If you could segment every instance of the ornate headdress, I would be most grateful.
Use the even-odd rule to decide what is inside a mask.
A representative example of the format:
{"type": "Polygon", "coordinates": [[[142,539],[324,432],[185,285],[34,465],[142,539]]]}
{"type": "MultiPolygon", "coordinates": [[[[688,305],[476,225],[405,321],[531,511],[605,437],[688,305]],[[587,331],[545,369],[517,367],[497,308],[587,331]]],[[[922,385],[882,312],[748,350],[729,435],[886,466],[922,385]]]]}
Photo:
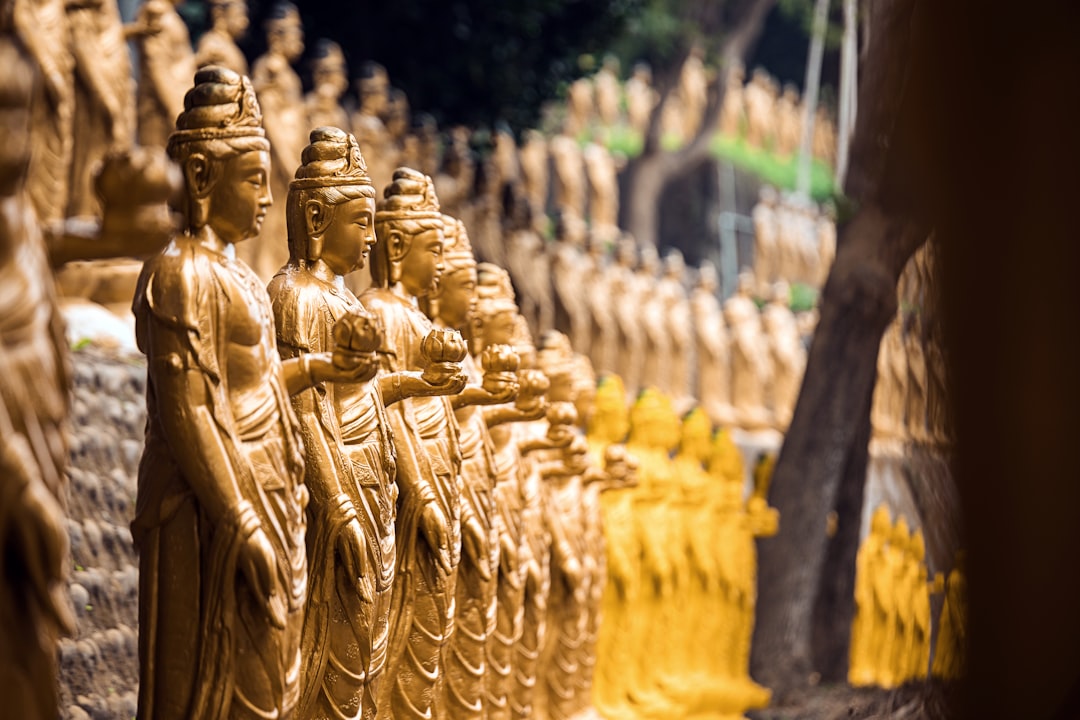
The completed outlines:
{"type": "Polygon", "coordinates": [[[336,127],[320,127],[311,131],[309,138],[310,144],[302,151],[302,163],[295,172],[295,178],[290,184],[290,190],[302,190],[323,187],[353,185],[373,185],[367,173],[367,166],[355,137],[336,127]]]}
{"type": "Polygon", "coordinates": [[[481,263],[477,266],[478,276],[477,296],[478,300],[478,315],[490,317],[502,312],[510,312],[517,313],[518,309],[512,284],[508,272],[504,269],[491,263],[481,263]]]}
{"type": "Polygon", "coordinates": [[[460,270],[477,267],[477,265],[465,225],[461,220],[448,215],[443,215],[444,234],[446,241],[444,248],[444,258],[445,270],[447,274],[460,270]]]}
{"type": "Polygon", "coordinates": [[[548,330],[541,337],[538,350],[538,364],[541,370],[551,378],[570,376],[574,373],[575,367],[574,353],[568,337],[560,331],[548,330]]]}
{"type": "Polygon", "coordinates": [[[269,149],[269,143],[265,141],[265,132],[262,126],[262,114],[250,79],[226,68],[217,66],[208,66],[198,70],[194,77],[194,85],[184,96],[184,111],[177,118],[176,129],[170,136],[168,145],[169,155],[174,156],[181,145],[192,142],[238,138],[262,138],[269,149]]]}
{"type": "Polygon", "coordinates": [[[430,177],[416,170],[404,166],[394,170],[392,181],[384,190],[384,199],[379,203],[376,215],[376,224],[399,219],[428,220],[443,221],[438,199],[435,193],[434,184],[430,177]]]}

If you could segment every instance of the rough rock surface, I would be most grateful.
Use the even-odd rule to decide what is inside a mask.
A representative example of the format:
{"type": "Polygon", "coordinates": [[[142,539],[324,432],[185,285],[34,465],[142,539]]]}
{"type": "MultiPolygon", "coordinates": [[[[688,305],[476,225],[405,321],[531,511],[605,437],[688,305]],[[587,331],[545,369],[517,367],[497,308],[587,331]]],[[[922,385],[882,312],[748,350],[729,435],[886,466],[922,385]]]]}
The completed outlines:
{"type": "Polygon", "coordinates": [[[130,720],[136,717],[138,674],[137,632],[138,612],[138,563],[129,528],[135,509],[137,467],[142,448],[145,419],[146,364],[143,357],[87,347],[73,353],[74,381],[71,422],[72,426],[67,527],[71,544],[70,594],[79,621],[75,636],[60,640],[60,715],[66,719],[130,720]]]}

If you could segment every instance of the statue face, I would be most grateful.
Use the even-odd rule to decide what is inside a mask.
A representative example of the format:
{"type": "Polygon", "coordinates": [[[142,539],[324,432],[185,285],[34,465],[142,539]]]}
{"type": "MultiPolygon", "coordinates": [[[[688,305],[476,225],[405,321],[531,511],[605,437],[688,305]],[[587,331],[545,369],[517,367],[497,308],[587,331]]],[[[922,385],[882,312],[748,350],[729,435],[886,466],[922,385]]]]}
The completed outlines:
{"type": "Polygon", "coordinates": [[[485,341],[485,345],[500,344],[512,344],[514,335],[516,320],[516,313],[506,310],[484,319],[482,328],[485,341]]]}
{"type": "Polygon", "coordinates": [[[438,300],[439,318],[447,325],[453,328],[463,328],[474,316],[477,298],[477,273],[475,267],[469,267],[456,270],[440,278],[438,300]]]}
{"type": "Polygon", "coordinates": [[[334,208],[332,220],[322,233],[322,247],[321,258],[337,275],[344,275],[364,267],[366,259],[376,241],[374,230],[374,220],[375,204],[373,198],[361,197],[341,203],[334,208]]]}
{"type": "Polygon", "coordinates": [[[295,62],[302,54],[304,49],[304,35],[299,17],[290,15],[278,21],[270,30],[268,39],[270,45],[274,47],[291,62],[295,62]]]}
{"type": "Polygon", "coordinates": [[[442,227],[424,231],[412,237],[410,248],[400,262],[400,282],[409,294],[418,297],[425,297],[434,290],[444,269],[443,260],[443,250],[445,242],[442,227]]]}
{"type": "Polygon", "coordinates": [[[229,32],[234,38],[238,39],[244,36],[249,26],[249,20],[246,3],[242,2],[233,2],[225,7],[225,12],[226,26],[229,32]]]}
{"type": "Polygon", "coordinates": [[[223,161],[218,179],[208,193],[209,209],[206,223],[226,242],[235,243],[258,235],[262,227],[263,221],[273,200],[268,181],[270,166],[269,152],[260,150],[241,154],[223,161]]]}

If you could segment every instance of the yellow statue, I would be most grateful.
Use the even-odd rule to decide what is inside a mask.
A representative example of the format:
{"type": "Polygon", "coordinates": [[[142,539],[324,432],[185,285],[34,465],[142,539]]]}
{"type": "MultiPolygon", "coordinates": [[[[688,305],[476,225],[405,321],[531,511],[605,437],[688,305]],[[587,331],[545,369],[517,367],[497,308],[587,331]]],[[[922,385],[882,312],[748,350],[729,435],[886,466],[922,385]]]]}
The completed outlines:
{"type": "Polygon", "coordinates": [[[896,660],[904,641],[904,635],[910,614],[910,595],[905,595],[906,583],[906,562],[910,540],[909,525],[902,515],[891,529],[884,561],[878,570],[883,591],[881,597],[884,606],[883,629],[880,644],[875,648],[877,684],[888,689],[899,685],[903,679],[896,669],[896,660]]]}
{"type": "Polygon", "coordinates": [[[696,406],[683,418],[679,451],[673,462],[679,482],[673,521],[673,545],[678,559],[681,585],[679,593],[683,610],[677,617],[671,638],[675,653],[668,684],[676,694],[689,704],[697,702],[709,653],[714,651],[699,636],[701,622],[717,609],[712,606],[719,592],[718,569],[710,543],[715,521],[715,510],[708,501],[714,481],[705,470],[713,434],[711,421],[702,408],[696,406]]]}
{"type": "Polygon", "coordinates": [[[927,567],[925,561],[925,542],[922,530],[916,530],[911,539],[911,555],[909,560],[911,576],[912,612],[910,632],[903,655],[906,661],[905,677],[909,679],[920,679],[928,676],[930,663],[930,639],[931,623],[930,590],[927,567]]]}
{"type": "Polygon", "coordinates": [[[891,520],[888,508],[882,503],[873,513],[868,534],[858,551],[856,561],[855,592],[856,613],[851,632],[848,680],[852,686],[867,686],[875,683],[877,673],[875,654],[882,638],[882,608],[880,593],[883,588],[874,587],[878,578],[877,569],[883,562],[891,527],[891,520]]]}
{"type": "MultiPolygon", "coordinates": [[[[460,447],[458,427],[449,398],[443,397],[410,398],[389,408],[388,414],[399,456],[398,468],[397,569],[392,597],[387,675],[392,681],[382,684],[378,700],[379,718],[425,717],[435,704],[445,645],[453,630],[455,582],[461,547],[460,447]]],[[[457,332],[432,333],[432,322],[417,308],[417,299],[431,294],[443,269],[443,220],[430,178],[406,167],[397,169],[374,218],[377,237],[371,271],[374,284],[359,300],[381,319],[386,329],[386,346],[380,354],[384,371],[431,370],[430,361],[459,362],[467,352],[457,332]]]]}
{"type": "Polygon", "coordinates": [[[253,89],[248,79],[224,68],[210,67],[199,70],[167,149],[184,173],[186,231],[144,265],[133,306],[138,344],[148,357],[146,445],[140,465],[136,517],[131,528],[140,556],[140,716],[160,718],[221,718],[242,714],[289,716],[299,701],[301,660],[300,639],[307,580],[304,512],[308,502],[301,435],[288,397],[322,381],[357,381],[369,369],[362,363],[346,365],[329,352],[281,361],[276,350],[271,302],[259,279],[235,255],[235,244],[257,235],[271,200],[268,187],[269,151],[253,89]]]}
{"type": "Polygon", "coordinates": [[[6,712],[16,717],[40,720],[58,717],[56,685],[57,637],[75,631],[75,620],[67,593],[68,537],[65,525],[68,449],[66,433],[71,375],[63,320],[59,311],[52,268],[72,259],[155,252],[172,233],[165,201],[177,189],[178,179],[167,174],[168,162],[161,150],[110,157],[95,183],[104,197],[106,218],[88,234],[42,221],[29,190],[32,176],[30,157],[35,151],[32,104],[42,82],[23,43],[16,40],[9,16],[0,18],[0,109],[5,119],[0,128],[0,203],[5,221],[0,229],[0,368],[5,379],[0,386],[0,637],[0,684],[6,712]],[[149,223],[151,205],[164,212],[164,223],[149,223]],[[129,192],[137,184],[140,193],[129,192]]]}
{"type": "Polygon", "coordinates": [[[664,683],[672,668],[672,648],[668,641],[677,616],[677,555],[681,549],[673,545],[675,517],[671,507],[679,480],[669,455],[679,444],[680,424],[669,399],[655,388],[647,388],[639,396],[631,410],[631,428],[626,447],[640,462],[639,485],[634,498],[634,521],[642,555],[639,577],[640,589],[639,599],[627,608],[631,621],[633,669],[626,672],[630,702],[639,712],[669,716],[677,714],[679,708],[665,693],[664,683]]]}
{"type": "Polygon", "coordinates": [[[212,65],[222,66],[245,76],[249,70],[245,56],[236,44],[246,33],[249,26],[249,19],[246,0],[210,0],[211,27],[199,40],[195,58],[197,67],[212,65]]]}
{"type": "Polygon", "coordinates": [[[963,673],[966,648],[966,631],[967,627],[966,612],[966,581],[964,563],[965,559],[963,551],[958,551],[953,569],[949,572],[945,587],[945,597],[940,616],[937,638],[932,667],[932,674],[937,677],[949,680],[959,679],[963,673]]]}

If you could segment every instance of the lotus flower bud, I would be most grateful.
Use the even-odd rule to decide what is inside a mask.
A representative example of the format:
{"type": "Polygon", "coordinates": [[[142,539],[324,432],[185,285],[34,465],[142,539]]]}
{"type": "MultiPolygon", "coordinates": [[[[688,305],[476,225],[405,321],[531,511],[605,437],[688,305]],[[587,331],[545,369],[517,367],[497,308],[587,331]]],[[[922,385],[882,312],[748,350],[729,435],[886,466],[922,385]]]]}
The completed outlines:
{"type": "Polygon", "coordinates": [[[441,385],[454,375],[461,371],[459,363],[464,359],[467,353],[466,343],[458,331],[443,329],[432,329],[421,343],[421,353],[429,364],[422,376],[424,380],[432,384],[441,385]]]}
{"type": "Polygon", "coordinates": [[[519,409],[530,409],[536,407],[537,401],[545,395],[550,386],[548,378],[542,371],[535,369],[525,369],[518,372],[519,389],[517,397],[516,404],[519,409]]]}
{"type": "Polygon", "coordinates": [[[464,359],[467,352],[466,343],[458,331],[446,329],[432,329],[421,343],[421,353],[429,361],[433,363],[459,363],[464,359]]]}
{"type": "Polygon", "coordinates": [[[568,402],[555,402],[547,409],[546,418],[550,426],[569,426],[574,424],[577,419],[577,413],[573,404],[568,402]]]}
{"type": "Polygon", "coordinates": [[[357,308],[338,320],[333,327],[333,339],[338,349],[355,353],[372,353],[377,351],[382,344],[384,335],[384,330],[381,319],[364,309],[357,308]]]}
{"type": "Polygon", "coordinates": [[[485,374],[489,373],[516,372],[520,364],[519,356],[511,346],[499,344],[487,347],[483,352],[481,358],[481,364],[485,374]]]}

